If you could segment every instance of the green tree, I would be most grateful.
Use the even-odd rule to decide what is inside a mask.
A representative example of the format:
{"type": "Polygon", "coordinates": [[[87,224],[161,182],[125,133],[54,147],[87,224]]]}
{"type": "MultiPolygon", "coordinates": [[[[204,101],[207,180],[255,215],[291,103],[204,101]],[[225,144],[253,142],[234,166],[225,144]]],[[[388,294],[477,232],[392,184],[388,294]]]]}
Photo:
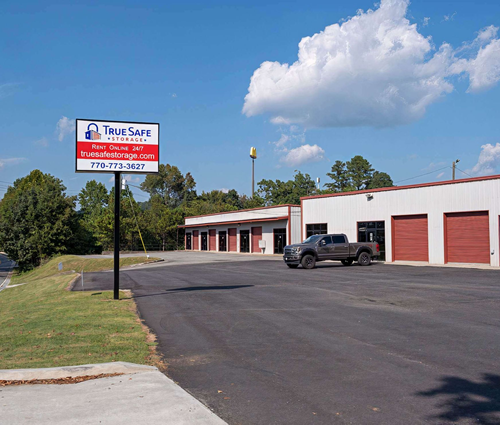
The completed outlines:
{"type": "Polygon", "coordinates": [[[241,195],[239,199],[240,199],[241,209],[248,209],[257,208],[265,206],[264,199],[259,196],[258,194],[254,194],[254,197],[249,197],[245,195],[241,195]]]}
{"type": "Polygon", "coordinates": [[[367,188],[372,178],[372,174],[374,170],[368,160],[359,155],[355,155],[351,160],[346,163],[347,174],[352,185],[355,190],[361,190],[367,188]]]}
{"type": "Polygon", "coordinates": [[[108,197],[108,192],[104,184],[98,183],[95,179],[87,182],[85,186],[78,195],[78,199],[82,213],[87,217],[99,216],[107,205],[108,197]]]}
{"type": "Polygon", "coordinates": [[[359,155],[355,155],[350,161],[344,162],[337,160],[332,167],[331,172],[326,174],[334,181],[329,182],[324,185],[330,193],[342,192],[393,186],[393,182],[390,176],[384,172],[375,171],[369,161],[359,155]]]}
{"type": "MultiPolygon", "coordinates": [[[[184,209],[179,207],[180,208],[171,209],[165,206],[160,196],[154,196],[151,200],[151,209],[147,210],[143,215],[143,228],[148,230],[149,234],[153,235],[159,239],[161,250],[177,249],[177,236],[179,233],[178,225],[183,224],[184,216],[184,209]]],[[[182,239],[184,234],[182,233],[182,239]]]]}
{"type": "MultiPolygon", "coordinates": [[[[131,192],[127,190],[122,190],[120,195],[121,199],[120,208],[120,248],[126,250],[134,249],[140,246],[140,240],[136,220],[141,218],[141,208],[135,200],[131,192]]],[[[102,214],[96,219],[95,228],[95,235],[105,251],[113,248],[114,244],[114,204],[115,200],[113,187],[108,194],[107,206],[102,214]]]]}
{"type": "Polygon", "coordinates": [[[78,199],[80,206],[79,216],[81,220],[81,225],[95,236],[98,231],[97,224],[106,210],[109,197],[109,195],[105,185],[94,180],[92,180],[87,182],[85,186],[78,195],[78,199]]]}
{"type": "Polygon", "coordinates": [[[189,172],[183,175],[178,168],[169,164],[159,164],[159,174],[149,174],[141,185],[141,189],[151,195],[158,195],[162,198],[165,205],[171,208],[176,208],[183,202],[187,202],[196,198],[196,192],[195,190],[196,184],[193,177],[189,172]]]}
{"type": "Polygon", "coordinates": [[[349,190],[350,186],[350,180],[347,171],[345,162],[337,160],[332,167],[330,173],[327,173],[327,176],[331,178],[333,182],[324,184],[325,187],[332,192],[343,192],[349,190]]]}
{"type": "Polygon", "coordinates": [[[9,187],[0,205],[0,244],[11,259],[17,262],[21,271],[25,271],[39,265],[42,260],[51,256],[68,252],[75,245],[72,241],[73,236],[77,230],[77,224],[75,208],[76,197],[68,197],[65,193],[66,189],[61,180],[56,178],[49,174],[45,174],[38,170],[34,170],[28,176],[16,180],[13,186],[9,187]]]}
{"type": "Polygon", "coordinates": [[[384,172],[375,171],[373,174],[368,186],[368,189],[373,189],[377,188],[390,187],[394,186],[392,178],[386,173],[384,172]]]}
{"type": "Polygon", "coordinates": [[[264,179],[258,182],[258,188],[257,193],[262,199],[265,206],[284,204],[300,204],[300,198],[306,196],[315,194],[316,190],[315,184],[309,174],[303,174],[299,171],[295,172],[294,179],[284,182],[280,180],[273,181],[264,179]]]}

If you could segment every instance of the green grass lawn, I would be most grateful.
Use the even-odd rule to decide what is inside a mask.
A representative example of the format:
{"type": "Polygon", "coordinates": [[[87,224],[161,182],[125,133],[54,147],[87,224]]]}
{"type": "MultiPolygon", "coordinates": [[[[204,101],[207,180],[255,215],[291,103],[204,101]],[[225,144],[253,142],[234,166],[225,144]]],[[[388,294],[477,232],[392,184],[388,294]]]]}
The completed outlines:
{"type": "MultiPolygon", "coordinates": [[[[29,273],[14,276],[10,284],[27,283],[0,292],[0,369],[48,367],[117,361],[124,361],[142,364],[156,364],[158,359],[154,349],[155,345],[154,338],[148,335],[137,316],[135,303],[127,294],[121,293],[121,300],[112,300],[112,292],[71,292],[67,290],[69,283],[78,275],[71,270],[97,271],[112,268],[112,259],[89,259],[72,256],[62,256],[55,259],[29,273]],[[63,262],[63,272],[58,271],[58,263],[63,262]]],[[[121,266],[145,262],[146,258],[133,257],[121,259],[121,266]]]]}

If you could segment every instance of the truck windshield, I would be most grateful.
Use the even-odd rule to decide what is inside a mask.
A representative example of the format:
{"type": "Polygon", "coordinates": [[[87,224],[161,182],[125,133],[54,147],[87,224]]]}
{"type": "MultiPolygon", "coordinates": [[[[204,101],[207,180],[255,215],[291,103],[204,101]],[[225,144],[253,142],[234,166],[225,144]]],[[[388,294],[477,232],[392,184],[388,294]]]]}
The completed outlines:
{"type": "Polygon", "coordinates": [[[307,239],[302,242],[304,243],[314,243],[316,242],[324,236],[321,235],[313,235],[307,238],[307,239]]]}

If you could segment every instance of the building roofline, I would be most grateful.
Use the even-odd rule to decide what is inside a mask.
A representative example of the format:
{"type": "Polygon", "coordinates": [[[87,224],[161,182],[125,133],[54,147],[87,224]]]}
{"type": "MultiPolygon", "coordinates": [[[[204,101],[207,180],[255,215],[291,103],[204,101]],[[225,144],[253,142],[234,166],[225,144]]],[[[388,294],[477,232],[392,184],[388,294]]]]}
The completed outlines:
{"type": "Polygon", "coordinates": [[[230,221],[220,222],[208,223],[181,225],[176,226],[179,228],[198,228],[218,226],[225,225],[235,225],[248,223],[267,222],[273,221],[288,220],[289,216],[288,215],[284,216],[270,218],[266,218],[250,219],[230,221]]]}
{"type": "Polygon", "coordinates": [[[192,216],[186,216],[185,219],[194,218],[206,217],[216,215],[235,213],[251,211],[274,208],[283,207],[293,206],[296,207],[300,207],[300,205],[290,204],[281,204],[279,205],[275,205],[271,206],[261,207],[246,209],[236,210],[221,212],[202,215],[192,216]]]}
{"type": "Polygon", "coordinates": [[[397,186],[381,188],[360,190],[359,191],[343,192],[329,194],[315,195],[303,197],[300,198],[302,203],[303,200],[322,198],[331,197],[356,195],[361,194],[382,192],[400,190],[420,188],[463,183],[475,182],[480,181],[500,179],[500,175],[492,175],[490,176],[476,177],[470,178],[427,183],[418,184],[402,186],[397,186]]]}

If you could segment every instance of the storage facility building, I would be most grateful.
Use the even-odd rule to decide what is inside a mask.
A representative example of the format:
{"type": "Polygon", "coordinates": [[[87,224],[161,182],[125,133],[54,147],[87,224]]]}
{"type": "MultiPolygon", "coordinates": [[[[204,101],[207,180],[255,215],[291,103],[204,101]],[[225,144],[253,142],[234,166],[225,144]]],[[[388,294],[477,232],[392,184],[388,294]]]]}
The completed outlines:
{"type": "Polygon", "coordinates": [[[185,224],[179,227],[185,228],[185,246],[186,250],[272,254],[282,254],[285,245],[300,242],[301,232],[301,221],[300,206],[296,205],[279,205],[267,207],[219,213],[185,218],[185,224]]]}
{"type": "Polygon", "coordinates": [[[500,263],[500,175],[387,188],[305,197],[301,199],[302,213],[302,235],[304,239],[312,234],[345,233],[351,241],[363,242],[368,241],[379,241],[382,258],[389,262],[406,261],[435,264],[458,263],[475,263],[488,264],[498,267],[500,263]]]}

